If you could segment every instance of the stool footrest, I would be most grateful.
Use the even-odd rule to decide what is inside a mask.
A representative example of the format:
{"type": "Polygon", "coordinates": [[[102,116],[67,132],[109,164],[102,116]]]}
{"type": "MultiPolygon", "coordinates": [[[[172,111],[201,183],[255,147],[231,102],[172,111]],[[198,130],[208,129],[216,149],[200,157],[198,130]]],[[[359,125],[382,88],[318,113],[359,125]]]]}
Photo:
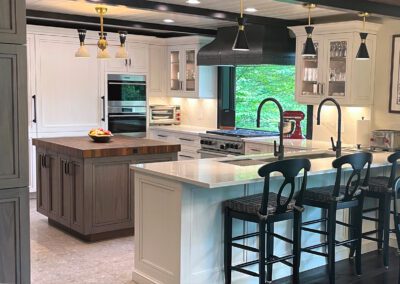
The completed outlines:
{"type": "Polygon", "coordinates": [[[356,227],[350,224],[339,221],[336,221],[336,225],[337,224],[350,228],[354,229],[356,227]]]}
{"type": "Polygon", "coordinates": [[[362,212],[365,213],[371,212],[379,210],[379,208],[377,207],[373,208],[364,209],[362,212]]]}
{"type": "Polygon", "coordinates": [[[293,259],[294,257],[294,255],[290,255],[282,257],[278,257],[274,255],[270,257],[271,260],[269,260],[265,263],[268,264],[273,264],[279,262],[280,262],[288,266],[293,267],[293,264],[287,261],[289,259],[293,259]]]}
{"type": "Polygon", "coordinates": [[[369,235],[378,233],[378,230],[373,230],[371,231],[363,232],[362,236],[363,235],[364,236],[365,235],[369,235]]]}
{"type": "Polygon", "coordinates": [[[335,241],[335,245],[338,246],[346,246],[351,243],[355,242],[359,239],[349,239],[351,240],[339,241],[335,241]]]}
{"type": "Polygon", "coordinates": [[[310,249],[305,248],[303,249],[302,250],[302,251],[312,254],[324,257],[328,257],[328,255],[329,254],[325,253],[314,251],[310,249]]]}
{"type": "Polygon", "coordinates": [[[274,237],[286,242],[289,243],[293,244],[293,240],[287,238],[275,233],[268,233],[268,234],[273,236],[274,237]]]}
{"type": "Polygon", "coordinates": [[[322,243],[307,247],[303,248],[306,249],[311,250],[327,246],[328,244],[328,242],[324,242],[326,243],[322,243]]]}
{"type": "Polygon", "coordinates": [[[321,218],[323,219],[318,219],[310,221],[304,222],[303,221],[302,226],[305,226],[318,223],[325,222],[329,219],[325,218],[321,218]]]}
{"type": "Polygon", "coordinates": [[[379,220],[380,219],[366,216],[362,216],[362,219],[369,220],[369,221],[378,222],[379,220]]]}
{"type": "Polygon", "coordinates": [[[230,244],[232,245],[232,247],[240,248],[241,249],[250,251],[258,253],[260,251],[256,248],[240,244],[234,243],[230,244]]]}
{"type": "Polygon", "coordinates": [[[259,277],[259,274],[249,270],[243,269],[239,267],[235,266],[233,266],[232,265],[231,270],[243,273],[249,275],[256,277],[259,277]]]}
{"type": "Polygon", "coordinates": [[[305,227],[302,226],[301,229],[302,230],[314,233],[316,233],[324,235],[328,235],[328,232],[323,231],[309,228],[305,227]]]}
{"type": "Polygon", "coordinates": [[[382,242],[383,244],[383,241],[380,241],[376,238],[371,237],[363,235],[362,238],[373,241],[378,242],[382,242]]]}
{"type": "Polygon", "coordinates": [[[259,232],[254,232],[256,233],[251,233],[243,235],[242,235],[235,237],[232,238],[232,241],[235,241],[244,239],[254,237],[259,236],[259,232]]]}

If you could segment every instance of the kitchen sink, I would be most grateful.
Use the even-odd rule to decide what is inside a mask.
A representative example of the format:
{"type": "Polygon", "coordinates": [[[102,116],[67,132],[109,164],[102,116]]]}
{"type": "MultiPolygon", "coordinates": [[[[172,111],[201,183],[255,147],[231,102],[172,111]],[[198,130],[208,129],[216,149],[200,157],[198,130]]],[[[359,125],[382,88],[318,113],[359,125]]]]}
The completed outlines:
{"type": "MultiPolygon", "coordinates": [[[[222,163],[226,163],[238,166],[248,166],[259,165],[274,162],[278,160],[278,158],[276,157],[272,157],[268,158],[264,158],[266,159],[259,158],[259,159],[255,158],[249,159],[251,158],[245,159],[231,160],[221,161],[222,163]]],[[[299,158],[315,159],[328,158],[334,158],[336,157],[335,153],[331,152],[333,153],[312,153],[297,155],[286,156],[284,159],[299,158]]]]}

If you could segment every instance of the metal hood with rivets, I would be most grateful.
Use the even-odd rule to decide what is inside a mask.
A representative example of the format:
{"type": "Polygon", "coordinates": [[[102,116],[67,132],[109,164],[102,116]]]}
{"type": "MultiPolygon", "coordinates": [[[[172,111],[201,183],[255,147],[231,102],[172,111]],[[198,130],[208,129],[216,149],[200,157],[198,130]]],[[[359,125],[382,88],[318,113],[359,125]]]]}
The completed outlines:
{"type": "Polygon", "coordinates": [[[209,66],[211,65],[224,66],[249,65],[267,64],[286,65],[295,65],[295,39],[290,37],[289,32],[286,26],[247,25],[245,29],[248,41],[250,51],[233,51],[232,48],[234,43],[238,28],[237,26],[219,28],[215,39],[210,43],[199,50],[197,58],[197,64],[209,66]]]}

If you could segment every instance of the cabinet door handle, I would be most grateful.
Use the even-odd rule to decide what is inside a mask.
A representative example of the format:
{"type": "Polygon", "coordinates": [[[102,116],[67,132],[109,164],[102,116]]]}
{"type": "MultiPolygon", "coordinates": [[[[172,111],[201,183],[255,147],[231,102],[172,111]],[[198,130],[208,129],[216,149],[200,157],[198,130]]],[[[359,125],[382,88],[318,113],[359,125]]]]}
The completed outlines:
{"type": "Polygon", "coordinates": [[[123,60],[125,61],[125,66],[129,65],[128,64],[128,60],[127,59],[123,60]]]}
{"type": "Polygon", "coordinates": [[[129,66],[133,65],[132,64],[132,60],[133,59],[129,58],[129,66]]]}
{"type": "Polygon", "coordinates": [[[68,175],[73,175],[74,163],[72,162],[68,162],[67,165],[67,171],[68,175]]]}
{"type": "Polygon", "coordinates": [[[33,123],[37,123],[37,110],[36,99],[36,95],[34,95],[32,96],[33,104],[33,109],[34,107],[33,113],[33,117],[32,121],[33,123]]]}
{"type": "Polygon", "coordinates": [[[163,135],[158,134],[157,136],[163,138],[167,138],[169,136],[163,135]]]}
{"type": "Polygon", "coordinates": [[[183,83],[184,82],[180,81],[180,90],[183,90],[183,83]]]}
{"type": "Polygon", "coordinates": [[[105,121],[105,96],[103,96],[101,97],[102,103],[102,116],[101,120],[104,121],[105,121]]]}
{"type": "Polygon", "coordinates": [[[40,157],[41,167],[44,168],[44,155],[41,155],[40,157]]]}
{"type": "Polygon", "coordinates": [[[257,152],[261,152],[261,150],[257,149],[249,149],[252,151],[257,152]]]}
{"type": "Polygon", "coordinates": [[[186,138],[179,138],[179,140],[191,142],[194,142],[194,140],[186,138]]]}
{"type": "Polygon", "coordinates": [[[179,157],[189,158],[192,159],[196,159],[194,157],[186,155],[180,154],[179,153],[179,157]]]}

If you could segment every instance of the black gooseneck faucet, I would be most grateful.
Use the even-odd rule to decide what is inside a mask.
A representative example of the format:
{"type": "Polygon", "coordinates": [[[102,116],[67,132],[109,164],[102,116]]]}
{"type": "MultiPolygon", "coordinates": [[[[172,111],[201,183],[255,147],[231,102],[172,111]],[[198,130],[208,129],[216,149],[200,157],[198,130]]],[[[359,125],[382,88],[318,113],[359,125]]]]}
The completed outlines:
{"type": "Polygon", "coordinates": [[[274,142],[274,154],[275,158],[277,156],[279,160],[283,160],[284,159],[284,155],[283,134],[283,127],[284,123],[283,118],[283,109],[281,105],[276,99],[272,98],[265,98],[260,104],[257,111],[257,128],[260,128],[261,113],[262,107],[263,109],[264,104],[270,101],[275,103],[277,106],[279,110],[280,114],[279,135],[279,147],[277,147],[277,144],[275,140],[274,142]]]}
{"type": "Polygon", "coordinates": [[[336,146],[333,139],[333,137],[331,137],[332,150],[336,152],[336,158],[339,158],[341,155],[341,123],[342,119],[341,108],[338,102],[334,99],[330,98],[325,98],[327,99],[322,100],[318,107],[317,120],[317,125],[320,125],[320,115],[322,107],[325,103],[329,101],[335,104],[338,111],[338,130],[336,146]]]}

